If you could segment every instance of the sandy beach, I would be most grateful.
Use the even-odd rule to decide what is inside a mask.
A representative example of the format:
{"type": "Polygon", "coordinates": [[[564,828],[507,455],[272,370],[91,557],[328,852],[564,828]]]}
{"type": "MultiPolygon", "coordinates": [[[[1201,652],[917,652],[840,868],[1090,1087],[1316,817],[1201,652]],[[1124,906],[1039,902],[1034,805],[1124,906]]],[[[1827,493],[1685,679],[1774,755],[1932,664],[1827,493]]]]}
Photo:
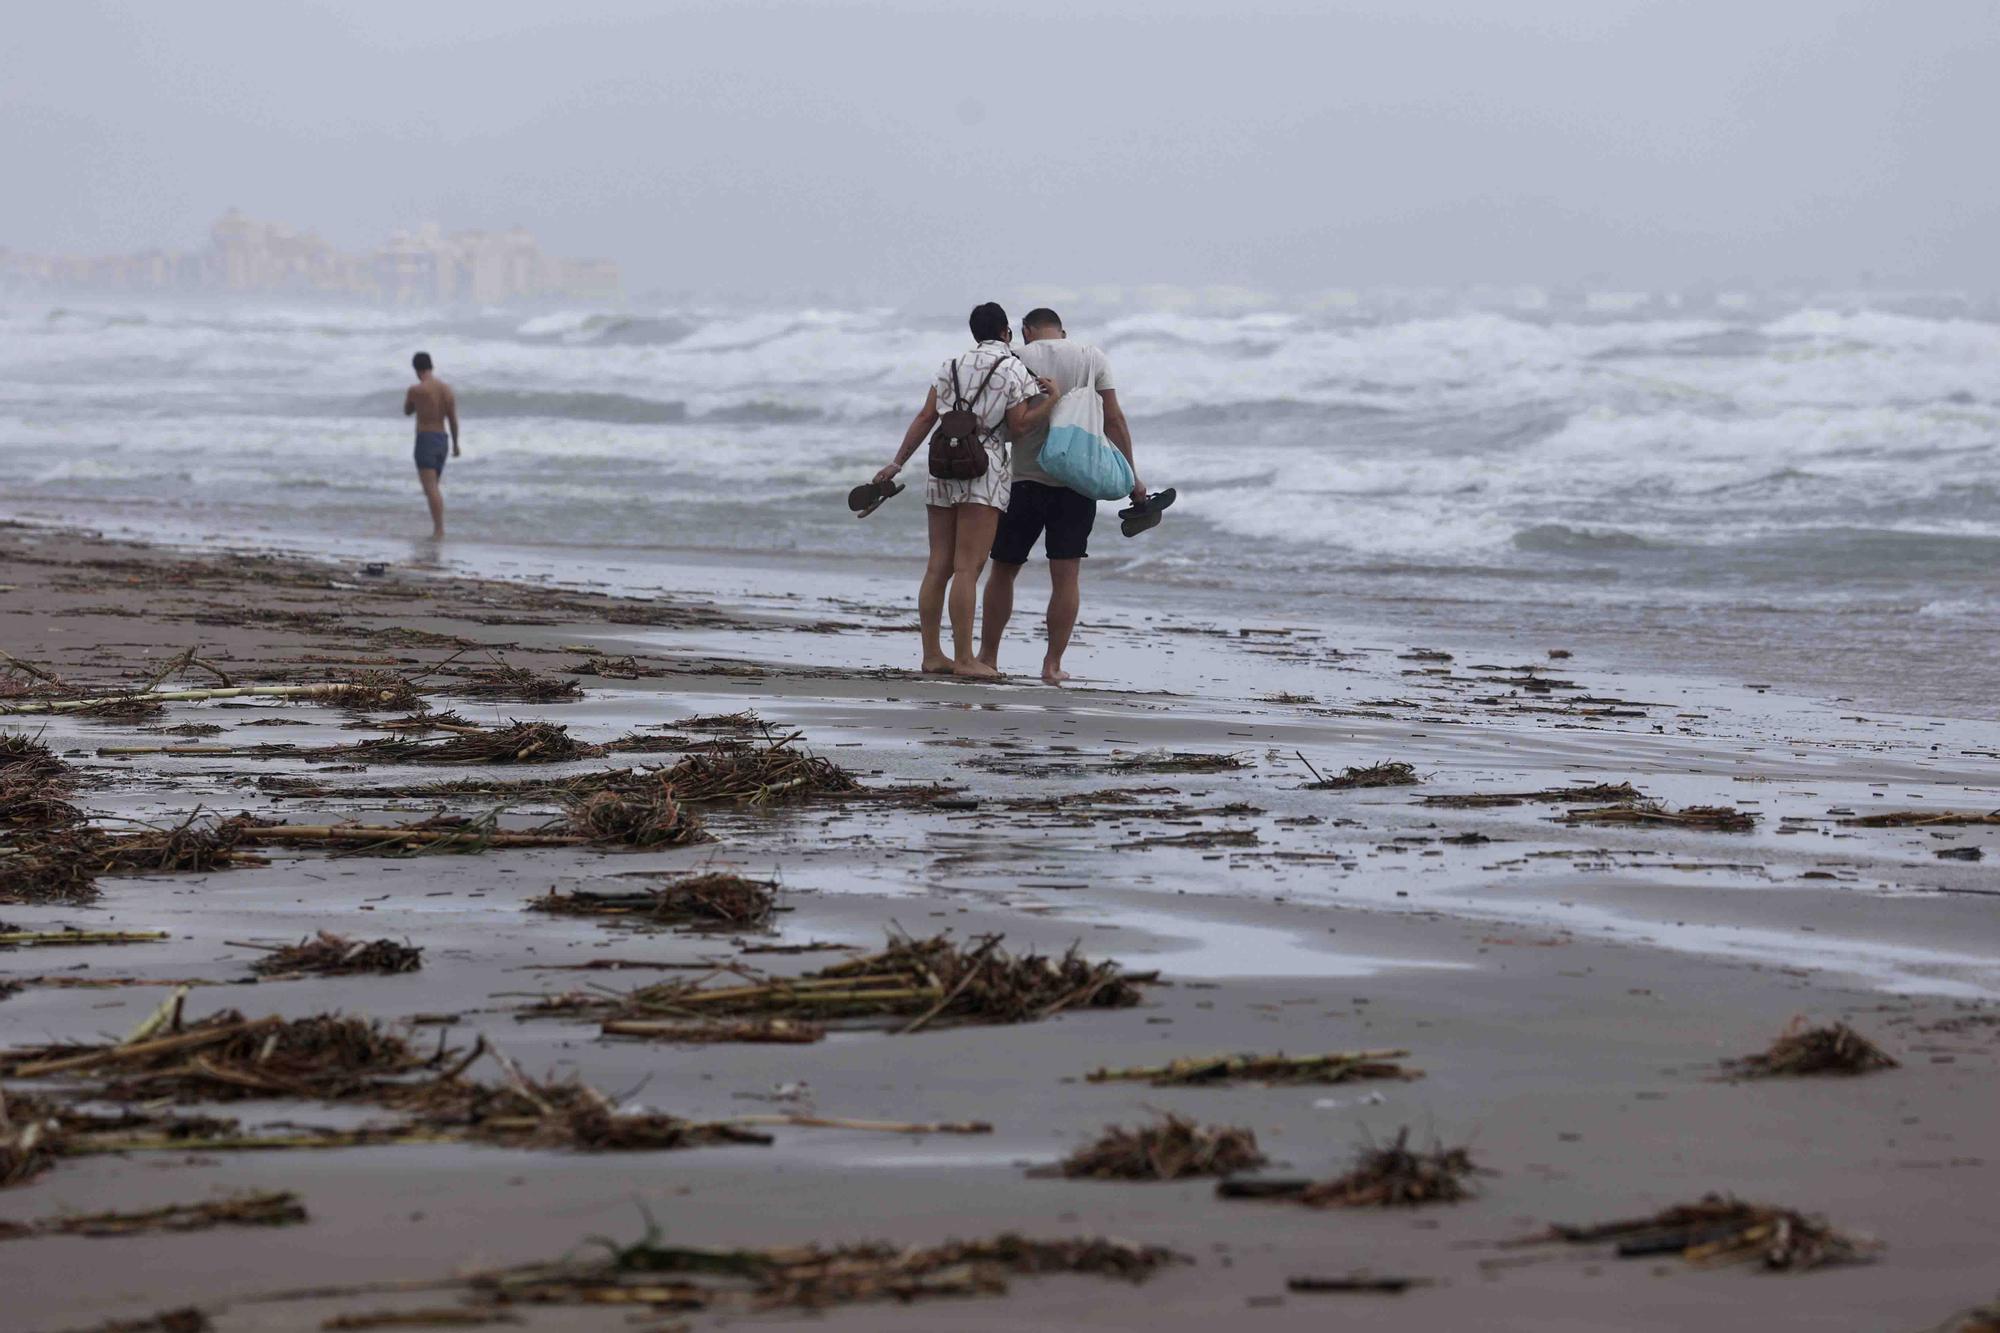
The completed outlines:
{"type": "MultiPolygon", "coordinates": [[[[257,844],[268,864],[193,873],[99,875],[93,897],[0,905],[10,930],[164,932],[149,942],[5,949],[0,1048],[119,1041],[186,983],[184,1017],[358,1015],[466,1053],[482,1038],[533,1079],[576,1077],[616,1101],[702,1122],[793,1116],[990,1130],[918,1133],[759,1121],[772,1141],[601,1153],[463,1141],[268,1151],[173,1150],[67,1156],[0,1194],[0,1224],[291,1190],[310,1216],[303,1225],[124,1236],[33,1234],[0,1242],[10,1329],[75,1330],[194,1305],[222,1332],[378,1326],[324,1321],[390,1310],[480,1309],[537,1328],[1109,1329],[1354,1328],[1924,1330],[2000,1295],[2000,1165],[1992,1119],[2000,1078],[2000,825],[1912,821],[2000,807],[2000,722],[1923,717],[1606,665],[1559,643],[1423,642],[1372,627],[1183,617],[1110,595],[1087,602],[1074,688],[918,676],[910,587],[774,560],[753,579],[690,561],[674,595],[615,595],[572,579],[492,578],[267,554],[151,548],[53,528],[0,524],[0,641],[9,708],[132,689],[194,650],[159,689],[311,684],[395,672],[467,730],[546,721],[589,747],[650,735],[659,746],[546,764],[391,762],[310,752],[412,733],[383,727],[410,708],[358,712],[280,696],[185,700],[138,718],[21,711],[0,730],[38,738],[75,771],[74,803],[106,830],[241,814],[297,826],[405,826],[442,813],[525,834],[563,813],[549,797],[408,792],[431,782],[562,778],[679,759],[719,739],[813,754],[854,775],[858,794],[692,804],[712,840],[673,848],[490,845],[468,855],[257,844]],[[638,1241],[650,1221],[672,1246],[737,1248],[1099,1236],[1175,1252],[1146,1279],[1014,1273],[1003,1292],[758,1310],[482,1302],[451,1276],[590,1253],[589,1237],[638,1241]],[[809,1043],[693,1043],[599,1035],[605,1007],[627,990],[739,968],[790,977],[937,932],[1158,974],[1131,1008],[1074,1005],[1029,1023],[843,1026],[809,1043]],[[1166,1112],[1252,1131],[1271,1163],[1247,1178],[1330,1178],[1407,1126],[1415,1143],[1469,1147],[1474,1197],[1426,1208],[1325,1208],[1221,1198],[1209,1177],[1150,1183],[1031,1175],[1095,1138],[1166,1112]],[[1715,1192],[1795,1209],[1880,1246],[1868,1262],[1791,1275],[1578,1245],[1509,1245],[1558,1225],[1644,1216],[1715,1192]],[[543,895],[629,892],[715,868],[778,884],[776,916],[755,930],[525,910],[543,895]],[[1201,1055],[1391,1051],[1414,1077],[1299,1086],[1158,1087],[1085,1075],[1201,1055]],[[1723,1061],[1765,1049],[1793,1021],[1851,1024],[1899,1062],[1860,1077],[1727,1078],[1723,1061]],[[421,947],[420,971],[257,979],[256,958],[321,931],[421,947]],[[474,693],[500,665],[581,687],[575,700],[535,703],[474,693]],[[1289,1291],[1290,1279],[1414,1278],[1401,1294],[1289,1291]],[[1409,784],[1329,788],[1315,780],[1386,763],[1409,765],[1409,784]],[[1622,784],[1631,798],[1546,800],[1545,793],[1622,784]],[[1665,818],[1593,819],[1573,812],[1624,806],[1665,818]]],[[[169,1109],[234,1116],[246,1133],[393,1120],[375,1106],[257,1097],[169,1109]]],[[[59,1079],[10,1077],[9,1100],[91,1090],[59,1079]]]]}

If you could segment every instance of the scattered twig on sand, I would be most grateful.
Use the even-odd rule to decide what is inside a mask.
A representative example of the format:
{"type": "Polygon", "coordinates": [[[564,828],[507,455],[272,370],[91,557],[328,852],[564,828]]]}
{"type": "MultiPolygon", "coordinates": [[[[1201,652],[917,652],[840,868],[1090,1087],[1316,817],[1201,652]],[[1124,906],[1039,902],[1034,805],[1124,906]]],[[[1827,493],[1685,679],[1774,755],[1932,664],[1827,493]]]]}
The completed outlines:
{"type": "Polygon", "coordinates": [[[1730,807],[1691,806],[1676,810],[1654,803],[1629,803],[1572,810],[1557,818],[1566,823],[1604,823],[1654,825],[1724,831],[1747,831],[1755,826],[1757,815],[1730,807]]]}
{"type": "Polygon", "coordinates": [[[253,816],[241,815],[228,819],[205,818],[199,809],[176,826],[115,834],[89,826],[54,827],[17,835],[0,847],[0,902],[87,902],[96,896],[95,876],[212,871],[266,864],[243,846],[249,832],[259,826],[253,816]]]}
{"type": "Polygon", "coordinates": [[[399,710],[414,714],[426,707],[423,698],[410,678],[398,672],[386,670],[366,670],[327,683],[326,687],[310,697],[312,701],[359,712],[399,710]]]}
{"type": "Polygon", "coordinates": [[[1099,1139],[1048,1168],[1039,1168],[1036,1173],[1073,1178],[1162,1181],[1201,1176],[1224,1176],[1263,1165],[1267,1161],[1251,1129],[1229,1126],[1201,1126],[1194,1120],[1167,1113],[1151,1124],[1135,1129],[1110,1126],[1099,1139]]]}
{"type": "Polygon", "coordinates": [[[766,725],[754,710],[743,710],[736,713],[692,716],[665,724],[671,730],[749,735],[769,731],[766,725]]]}
{"type": "Polygon", "coordinates": [[[1226,1181],[1217,1187],[1223,1198],[1292,1200],[1312,1207],[1388,1207],[1457,1202],[1473,1197],[1471,1178],[1478,1170],[1465,1147],[1447,1148],[1435,1143],[1429,1150],[1412,1150],[1408,1145],[1410,1130],[1405,1126],[1387,1146],[1364,1148],[1348,1172],[1325,1181],[1295,1180],[1226,1181]]]}
{"type": "Polygon", "coordinates": [[[1101,1068],[1086,1075],[1090,1082],[1145,1081],[1155,1086],[1226,1086],[1239,1081],[1278,1085],[1309,1084],[1317,1085],[1380,1079],[1411,1080],[1422,1077],[1421,1071],[1407,1070],[1398,1061],[1409,1056],[1409,1050],[1393,1049],[1303,1056],[1244,1054],[1181,1058],[1163,1065],[1126,1068],[1101,1068]]]}
{"type": "Polygon", "coordinates": [[[656,888],[610,893],[582,890],[565,893],[555,891],[529,904],[530,910],[579,915],[597,915],[665,921],[684,921],[720,928],[757,928],[768,924],[775,910],[776,882],[754,880],[721,870],[680,876],[656,888]]]}
{"type": "Polygon", "coordinates": [[[1985,812],[1941,811],[1896,811],[1840,819],[1840,824],[1861,827],[1899,827],[2000,825],[2000,810],[1985,812]]]}
{"type": "Polygon", "coordinates": [[[1730,1073],[1743,1077],[1799,1076],[1825,1074],[1853,1075],[1898,1067],[1900,1063],[1871,1041],[1843,1023],[1807,1028],[1802,1018],[1795,1018],[1766,1051],[1724,1062],[1730,1073]]]}
{"type": "Polygon", "coordinates": [[[1431,1285],[1432,1279],[1415,1277],[1381,1276],[1358,1273],[1344,1276],[1294,1276],[1287,1279],[1287,1291],[1304,1294],[1400,1294],[1413,1288],[1431,1285]]]}
{"type": "Polygon", "coordinates": [[[312,938],[274,949],[253,963],[251,971],[264,976],[304,974],[329,975],[374,974],[400,974],[420,970],[423,949],[387,939],[360,941],[322,929],[312,938]]]}
{"type": "Polygon", "coordinates": [[[33,1179],[53,1164],[60,1150],[62,1127],[51,1106],[40,1098],[11,1094],[0,1087],[0,1188],[7,1188],[33,1179]]]}
{"type": "Polygon", "coordinates": [[[688,1044],[748,1043],[755,1044],[810,1044],[823,1039],[826,1030],[819,1024],[777,1017],[711,1021],[616,1019],[607,1020],[601,1025],[600,1034],[688,1044]]]}
{"type": "Polygon", "coordinates": [[[71,1333],[212,1333],[213,1324],[199,1307],[189,1306],[160,1312],[150,1316],[133,1320],[109,1320],[85,1330],[72,1330],[71,1333]]]}
{"type": "Polygon", "coordinates": [[[1963,1311],[1947,1318],[1943,1323],[1934,1326],[1924,1333],[2000,1333],[2000,1299],[1963,1311]]]}
{"type": "Polygon", "coordinates": [[[182,1232],[206,1230],[222,1226],[278,1226],[307,1222],[308,1214],[296,1195],[284,1190],[240,1195],[217,1201],[188,1205],[171,1205],[142,1211],[59,1215],[22,1223],[0,1222],[0,1241],[50,1235],[75,1235],[89,1237],[111,1237],[158,1232],[182,1232]]]}
{"type": "Polygon", "coordinates": [[[1577,804],[1612,802],[1622,805],[1638,805],[1646,800],[1643,792],[1629,783],[1583,785],[1523,792],[1438,794],[1422,797],[1423,804],[1456,808],[1480,808],[1510,806],[1526,803],[1577,804]]]}
{"type": "Polygon", "coordinates": [[[37,737],[14,733],[0,734],[0,827],[40,831],[80,824],[84,816],[67,798],[73,795],[78,781],[74,770],[37,737]]]}
{"type": "Polygon", "coordinates": [[[1406,762],[1385,761],[1366,767],[1347,767],[1337,776],[1329,778],[1322,777],[1304,785],[1309,790],[1372,788],[1407,785],[1415,785],[1421,781],[1412,765],[1406,762]]]}
{"type": "Polygon", "coordinates": [[[337,693],[346,687],[338,683],[297,685],[271,685],[126,693],[80,698],[44,700],[0,705],[0,714],[81,713],[100,716],[119,715],[120,710],[137,709],[133,716],[152,716],[163,703],[244,698],[306,698],[337,693]]]}
{"type": "Polygon", "coordinates": [[[1821,1219],[1778,1206],[1744,1202],[1725,1195],[1709,1194],[1696,1203],[1673,1206],[1648,1217],[1584,1225],[1552,1225],[1546,1233],[1514,1243],[1561,1242],[1576,1244],[1614,1243],[1619,1258],[1634,1258],[1676,1254],[1696,1266],[1715,1266],[1754,1261],[1771,1270],[1802,1270],[1865,1261],[1882,1247],[1877,1242],[1841,1233],[1821,1219]]]}
{"type": "Polygon", "coordinates": [[[572,702],[583,697],[583,691],[575,681],[539,674],[531,670],[514,666],[496,656],[492,665],[475,668],[462,674],[455,674],[441,689],[450,695],[483,700],[534,703],[572,702]]]}
{"type": "Polygon", "coordinates": [[[318,1327],[326,1333],[348,1333],[359,1330],[477,1327],[496,1325],[517,1325],[522,1321],[516,1316],[503,1310],[462,1306],[456,1307],[429,1306],[403,1309],[388,1309],[335,1315],[324,1320],[318,1327]]]}
{"type": "Polygon", "coordinates": [[[1015,958],[1000,948],[1000,936],[986,937],[965,948],[944,934],[922,940],[894,935],[885,951],[839,963],[800,977],[733,980],[719,986],[667,982],[625,994],[614,1003],[611,1019],[782,1014],[814,1019],[889,1020],[906,1016],[905,1034],[935,1023],[1008,1023],[1033,1021],[1070,1008],[1123,1007],[1139,1003],[1138,983],[1154,979],[1152,974],[1127,974],[1115,962],[1087,963],[1074,948],[1057,960],[1033,953],[1015,958]]]}
{"type": "Polygon", "coordinates": [[[434,818],[413,824],[384,826],[352,824],[326,825],[261,825],[244,834],[245,841],[296,846],[328,846],[345,848],[348,852],[418,850],[435,853],[477,853],[489,850],[579,846],[594,840],[587,836],[558,830],[511,831],[498,829],[493,819],[434,818]]]}
{"type": "Polygon", "coordinates": [[[1214,753],[1154,751],[1114,761],[1109,767],[1117,771],[1172,773],[1196,773],[1230,771],[1248,767],[1251,762],[1240,753],[1214,753]]]}
{"type": "Polygon", "coordinates": [[[172,938],[167,931],[88,931],[73,929],[45,931],[28,931],[5,929],[0,931],[0,947],[100,945],[116,945],[159,942],[172,938]]]}

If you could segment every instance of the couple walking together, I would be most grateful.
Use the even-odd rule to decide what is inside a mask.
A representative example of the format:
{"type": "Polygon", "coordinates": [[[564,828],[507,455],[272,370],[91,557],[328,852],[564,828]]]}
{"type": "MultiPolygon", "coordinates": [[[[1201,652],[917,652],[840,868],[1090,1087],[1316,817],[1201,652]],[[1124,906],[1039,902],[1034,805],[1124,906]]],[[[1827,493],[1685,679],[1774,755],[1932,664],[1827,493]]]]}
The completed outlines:
{"type": "Polygon", "coordinates": [[[893,478],[931,436],[931,474],[926,489],[930,554],[918,596],[924,671],[980,678],[998,677],[998,649],[1013,607],[1015,581],[1037,540],[1044,538],[1052,585],[1047,620],[1048,644],[1040,675],[1052,686],[1068,678],[1062,664],[1080,605],[1080,569],[1096,514],[1096,500],[1059,482],[1040,466],[1053,415],[1064,394],[1095,391],[1101,401],[1102,432],[1132,469],[1131,502],[1141,514],[1164,508],[1137,479],[1130,436],[1102,350],[1069,341],[1057,313],[1044,307],[1030,312],[1022,322],[1023,347],[1016,353],[1006,311],[989,302],[972,310],[969,325],[976,346],[942,365],[893,462],[876,474],[873,489],[883,498],[899,489],[893,478]],[[973,652],[973,624],[978,580],[990,555],[994,567],[987,581],[978,653],[973,652]],[[948,609],[953,651],[946,653],[939,638],[948,609]],[[950,460],[940,466],[940,439],[950,460]]]}

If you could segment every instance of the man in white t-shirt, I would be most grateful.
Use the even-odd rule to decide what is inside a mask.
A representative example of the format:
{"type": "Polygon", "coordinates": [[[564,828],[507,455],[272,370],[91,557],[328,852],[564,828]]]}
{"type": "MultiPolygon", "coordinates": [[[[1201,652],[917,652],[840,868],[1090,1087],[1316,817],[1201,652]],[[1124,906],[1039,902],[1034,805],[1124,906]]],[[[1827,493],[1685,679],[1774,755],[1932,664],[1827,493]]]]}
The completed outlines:
{"type": "MultiPolygon", "coordinates": [[[[1080,608],[1080,569],[1096,514],[1096,501],[1058,483],[1039,467],[1040,450],[1048,435],[1047,422],[1015,439],[1012,446],[1012,483],[1009,499],[998,525],[991,554],[992,566],[984,591],[980,661],[997,671],[999,646],[1012,611],[1015,581],[1038,539],[1043,540],[1051,577],[1051,595],[1047,614],[1048,644],[1041,672],[1044,682],[1056,686],[1069,677],[1061,666],[1080,608]]],[[[1057,394],[1093,386],[1102,398],[1105,436],[1134,464],[1133,504],[1144,503],[1149,492],[1138,477],[1128,423],[1120,407],[1106,355],[1095,346],[1070,342],[1056,312],[1040,307],[1024,317],[1021,328],[1025,344],[1018,355],[1032,373],[1055,384],[1057,394]]]]}

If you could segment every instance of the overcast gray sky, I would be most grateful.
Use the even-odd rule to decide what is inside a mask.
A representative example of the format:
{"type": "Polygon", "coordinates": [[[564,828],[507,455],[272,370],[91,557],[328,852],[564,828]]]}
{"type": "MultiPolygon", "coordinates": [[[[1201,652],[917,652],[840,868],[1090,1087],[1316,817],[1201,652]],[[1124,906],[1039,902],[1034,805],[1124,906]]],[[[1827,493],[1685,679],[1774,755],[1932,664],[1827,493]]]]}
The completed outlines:
{"type": "Polygon", "coordinates": [[[1471,281],[1667,285],[1755,278],[2000,287],[2000,174],[1991,169],[2000,105],[2000,9],[1990,0],[1332,0],[1314,4],[1121,0],[1087,3],[611,2],[65,3],[12,7],[0,73],[0,246],[81,253],[204,243],[207,223],[230,203],[361,248],[407,222],[530,227],[556,252],[618,258],[632,286],[746,292],[875,292],[890,302],[991,284],[1238,283],[1279,290],[1471,281]]]}

